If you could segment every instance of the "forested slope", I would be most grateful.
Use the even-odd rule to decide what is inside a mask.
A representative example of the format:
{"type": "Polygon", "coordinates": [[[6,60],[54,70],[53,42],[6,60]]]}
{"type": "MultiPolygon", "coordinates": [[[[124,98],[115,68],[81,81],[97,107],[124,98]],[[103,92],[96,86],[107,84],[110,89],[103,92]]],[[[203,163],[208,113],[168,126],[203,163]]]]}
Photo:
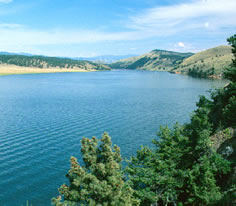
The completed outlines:
{"type": "Polygon", "coordinates": [[[15,55],[0,55],[0,64],[16,65],[17,66],[27,67],[46,68],[66,68],[70,69],[77,68],[87,70],[92,70],[90,69],[97,70],[105,70],[110,69],[109,67],[101,64],[95,63],[90,61],[80,60],[74,60],[67,58],[50,57],[40,56],[35,56],[15,55]]]}

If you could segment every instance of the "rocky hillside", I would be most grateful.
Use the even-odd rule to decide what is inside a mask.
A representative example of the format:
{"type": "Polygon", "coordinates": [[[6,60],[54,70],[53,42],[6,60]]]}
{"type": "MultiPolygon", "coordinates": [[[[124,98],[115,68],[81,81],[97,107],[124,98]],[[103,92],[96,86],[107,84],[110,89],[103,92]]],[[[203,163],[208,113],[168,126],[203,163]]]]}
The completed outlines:
{"type": "Polygon", "coordinates": [[[159,50],[154,50],[149,53],[140,56],[128,58],[111,64],[109,66],[114,69],[130,69],[151,70],[159,70],[168,71],[177,68],[179,64],[181,64],[184,59],[193,55],[193,53],[180,53],[171,51],[159,50]]]}

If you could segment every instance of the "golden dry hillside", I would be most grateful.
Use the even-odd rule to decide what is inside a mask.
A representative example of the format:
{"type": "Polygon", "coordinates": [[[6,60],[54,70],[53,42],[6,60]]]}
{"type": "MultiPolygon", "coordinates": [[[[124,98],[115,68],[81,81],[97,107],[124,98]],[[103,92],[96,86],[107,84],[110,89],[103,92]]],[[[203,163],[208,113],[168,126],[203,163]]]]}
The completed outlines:
{"type": "Polygon", "coordinates": [[[225,68],[229,67],[232,61],[233,56],[232,54],[231,47],[229,46],[219,46],[197,53],[190,57],[185,59],[184,60],[179,66],[177,69],[176,69],[172,71],[188,74],[194,76],[204,77],[217,76],[221,76],[225,68]]]}

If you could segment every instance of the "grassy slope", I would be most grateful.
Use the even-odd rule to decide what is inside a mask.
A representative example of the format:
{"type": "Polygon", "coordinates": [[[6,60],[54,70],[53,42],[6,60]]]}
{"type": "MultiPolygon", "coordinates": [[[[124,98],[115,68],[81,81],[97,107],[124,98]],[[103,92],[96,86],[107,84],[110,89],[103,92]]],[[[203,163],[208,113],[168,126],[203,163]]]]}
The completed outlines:
{"type": "Polygon", "coordinates": [[[206,77],[218,77],[222,75],[224,69],[228,67],[231,64],[232,56],[231,46],[217,46],[219,47],[212,48],[195,54],[189,53],[182,53],[160,50],[154,50],[149,53],[143,55],[130,58],[118,61],[109,65],[111,68],[118,69],[132,69],[151,70],[172,71],[178,73],[183,73],[188,74],[190,69],[194,69],[198,72],[206,73],[206,77]],[[214,73],[212,69],[212,68],[214,68],[214,73]]]}
{"type": "Polygon", "coordinates": [[[229,46],[219,46],[214,48],[213,48],[197,53],[190,57],[185,59],[179,66],[178,69],[174,70],[175,72],[188,73],[189,69],[195,68],[199,68],[199,70],[206,71],[210,70],[213,66],[215,70],[215,75],[221,75],[224,69],[230,65],[231,64],[233,55],[232,54],[231,47],[229,46]]]}
{"type": "Polygon", "coordinates": [[[139,56],[126,59],[113,63],[109,65],[111,68],[118,69],[131,69],[152,70],[163,70],[168,71],[172,69],[182,62],[184,59],[194,54],[190,53],[181,53],[169,51],[159,50],[154,50],[149,53],[139,56]]]}
{"type": "Polygon", "coordinates": [[[95,70],[107,70],[111,69],[107,66],[102,64],[95,63],[90,61],[78,60],[74,60],[67,58],[48,57],[40,56],[34,56],[14,55],[0,55],[0,63],[1,69],[7,69],[5,68],[11,69],[10,66],[14,67],[15,66],[19,67],[19,69],[23,69],[24,70],[28,68],[32,69],[31,70],[35,68],[36,69],[66,69],[71,70],[69,69],[78,70],[90,70],[88,71],[95,70]]]}

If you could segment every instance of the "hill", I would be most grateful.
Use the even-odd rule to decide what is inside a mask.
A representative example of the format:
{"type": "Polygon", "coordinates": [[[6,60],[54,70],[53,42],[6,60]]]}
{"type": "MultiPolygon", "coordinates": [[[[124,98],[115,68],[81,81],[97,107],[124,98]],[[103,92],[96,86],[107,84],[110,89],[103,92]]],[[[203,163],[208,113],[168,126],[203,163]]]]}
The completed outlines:
{"type": "Polygon", "coordinates": [[[67,58],[50,57],[40,56],[33,56],[5,54],[0,54],[0,64],[1,66],[6,65],[13,65],[23,67],[27,67],[45,69],[54,69],[52,68],[59,69],[69,69],[88,70],[107,70],[111,69],[109,67],[105,65],[83,60],[75,60],[67,58]]]}
{"type": "Polygon", "coordinates": [[[168,71],[173,69],[179,65],[184,59],[193,55],[193,53],[182,53],[170,51],[160,50],[154,50],[149,53],[139,56],[133,57],[116,62],[109,65],[111,68],[118,69],[130,69],[151,70],[161,70],[168,71]]]}
{"type": "Polygon", "coordinates": [[[178,72],[186,74],[197,77],[218,77],[222,76],[222,74],[225,68],[229,67],[232,61],[233,55],[230,46],[218,46],[195,54],[188,58],[184,59],[182,63],[179,66],[179,67],[172,70],[173,71],[178,73],[178,72]]]}

